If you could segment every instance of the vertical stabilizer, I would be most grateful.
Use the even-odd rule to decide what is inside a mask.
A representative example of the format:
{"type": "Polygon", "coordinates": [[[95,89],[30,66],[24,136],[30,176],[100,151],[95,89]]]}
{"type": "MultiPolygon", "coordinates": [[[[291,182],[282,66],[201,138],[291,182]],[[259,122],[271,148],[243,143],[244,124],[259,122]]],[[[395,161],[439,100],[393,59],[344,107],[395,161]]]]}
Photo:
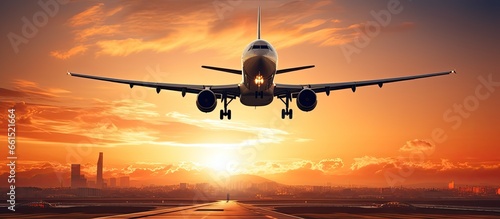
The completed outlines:
{"type": "Polygon", "coordinates": [[[260,5],[258,8],[258,13],[257,28],[257,39],[260,39],[261,37],[260,38],[261,34],[261,14],[260,5]]]}

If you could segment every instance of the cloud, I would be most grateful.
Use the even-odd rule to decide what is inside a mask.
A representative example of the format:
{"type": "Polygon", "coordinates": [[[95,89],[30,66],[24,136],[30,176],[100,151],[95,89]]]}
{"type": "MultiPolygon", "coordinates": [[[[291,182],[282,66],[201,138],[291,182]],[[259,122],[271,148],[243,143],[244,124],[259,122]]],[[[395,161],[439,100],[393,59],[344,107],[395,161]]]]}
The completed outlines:
{"type": "MultiPolygon", "coordinates": [[[[152,164],[143,162],[125,165],[121,167],[109,167],[105,166],[103,170],[103,175],[106,180],[113,177],[116,178],[123,176],[129,176],[131,180],[137,182],[134,186],[144,185],[148,185],[152,182],[162,185],[167,185],[178,184],[180,179],[190,182],[204,181],[204,177],[199,177],[203,168],[195,163],[189,162],[183,162],[171,164],[154,163],[152,164]]],[[[16,168],[16,186],[53,187],[58,187],[62,185],[67,187],[70,186],[70,164],[63,164],[54,162],[40,161],[28,161],[24,160],[19,162],[16,168]]],[[[96,164],[83,163],[81,166],[81,172],[87,180],[91,181],[95,180],[97,169],[96,164]]],[[[6,178],[8,173],[4,167],[0,176],[6,178]]],[[[0,183],[2,187],[8,186],[7,181],[0,183]]]]}
{"type": "Polygon", "coordinates": [[[444,170],[449,170],[457,168],[454,164],[447,159],[441,159],[441,169],[439,170],[446,171],[444,170]]]}
{"type": "MultiPolygon", "coordinates": [[[[146,52],[167,52],[177,49],[182,49],[188,52],[194,52],[202,50],[211,50],[221,55],[237,55],[241,52],[233,48],[242,48],[249,42],[254,39],[256,26],[255,21],[255,8],[239,7],[232,13],[225,13],[222,20],[211,2],[178,2],[150,1],[146,2],[124,1],[117,3],[100,3],[92,5],[69,19],[68,26],[73,32],[75,46],[65,52],[53,51],[52,56],[61,59],[66,59],[91,49],[94,55],[127,56],[135,53],[146,52]]],[[[350,23],[331,16],[332,12],[338,11],[338,6],[330,1],[298,1],[282,4],[278,2],[271,2],[263,12],[262,33],[264,38],[277,47],[281,49],[304,43],[320,46],[333,46],[350,43],[362,33],[358,29],[363,26],[364,22],[350,23]]],[[[413,23],[407,22],[393,26],[387,28],[397,30],[413,27],[413,23]]]]}
{"type": "MultiPolygon", "coordinates": [[[[169,175],[184,171],[198,172],[204,170],[204,168],[198,164],[193,162],[183,162],[171,164],[158,163],[136,162],[137,163],[127,165],[126,167],[119,168],[115,168],[112,170],[106,171],[108,176],[112,177],[129,176],[133,179],[140,179],[146,181],[151,178],[158,177],[165,177],[169,175]]],[[[90,172],[96,172],[94,169],[90,172]]],[[[95,166],[92,167],[95,168],[95,166]]]]}
{"type": "Polygon", "coordinates": [[[24,97],[25,93],[20,91],[17,91],[9,89],[4,88],[0,88],[0,98],[10,97],[13,98],[17,98],[24,97]]]}
{"type": "Polygon", "coordinates": [[[77,14],[68,20],[69,25],[75,27],[89,24],[96,21],[101,16],[97,16],[102,14],[102,9],[103,3],[99,3],[95,5],[90,7],[82,12],[77,14]]]}
{"type": "MultiPolygon", "coordinates": [[[[65,167],[65,166],[58,163],[51,162],[29,161],[24,160],[18,162],[16,166],[16,187],[36,186],[37,187],[55,187],[63,185],[69,186],[69,167],[65,167]]],[[[0,177],[7,178],[9,173],[7,169],[3,167],[1,172],[0,177]]],[[[6,179],[5,181],[0,181],[0,187],[8,187],[9,185],[6,179]]],[[[1,161],[4,163],[9,161],[1,161]]]]}
{"type": "Polygon", "coordinates": [[[310,142],[314,140],[313,139],[303,138],[298,138],[294,141],[300,143],[310,142]]]}
{"type": "MultiPolygon", "coordinates": [[[[495,178],[500,178],[487,175],[492,174],[500,173],[500,165],[496,162],[488,162],[484,163],[480,162],[473,163],[467,162],[452,161],[449,159],[443,158],[436,160],[426,159],[428,160],[419,160],[415,161],[410,158],[402,156],[394,157],[382,157],[364,156],[355,158],[350,168],[351,172],[347,174],[351,179],[355,179],[367,183],[377,183],[382,185],[391,186],[395,186],[394,182],[399,185],[408,184],[427,183],[431,184],[440,182],[444,183],[452,179],[459,179],[463,182],[476,183],[484,184],[491,181],[495,178]]],[[[431,145],[424,141],[408,141],[414,143],[419,142],[428,148],[431,145]]],[[[412,148],[412,151],[422,148],[412,148]]]]}
{"type": "MultiPolygon", "coordinates": [[[[25,80],[15,80],[13,84],[13,89],[0,88],[0,93],[4,94],[0,99],[0,110],[6,110],[15,106],[17,114],[17,122],[21,129],[20,135],[24,140],[39,144],[47,144],[51,143],[75,146],[96,147],[114,147],[134,145],[185,147],[232,148],[250,146],[259,146],[284,142],[288,135],[286,131],[234,122],[207,119],[200,120],[175,112],[162,115],[158,113],[156,104],[140,100],[128,99],[109,101],[104,101],[97,99],[82,99],[71,96],[67,90],[56,88],[46,88],[34,82],[25,80]],[[234,138],[214,138],[211,136],[218,136],[221,131],[234,138]],[[17,101],[19,97],[23,98],[24,102],[17,101]],[[198,138],[192,138],[193,134],[197,134],[198,138]]],[[[6,115],[2,114],[0,118],[6,122],[6,115]]]]}
{"type": "Polygon", "coordinates": [[[119,31],[120,25],[104,25],[100,26],[94,26],[87,28],[84,29],[75,33],[76,36],[75,41],[80,42],[84,42],[92,38],[92,37],[111,36],[118,33],[119,31]]]}
{"type": "Polygon", "coordinates": [[[297,185],[324,185],[325,182],[331,181],[335,178],[345,175],[339,171],[344,165],[341,158],[328,158],[317,161],[305,160],[294,160],[272,161],[259,161],[247,170],[246,174],[257,174],[284,184],[297,185]]]}
{"type": "Polygon", "coordinates": [[[292,161],[288,160],[280,161],[257,161],[253,163],[248,166],[242,164],[238,173],[262,175],[269,175],[283,173],[296,170],[311,170],[318,171],[324,174],[331,174],[336,172],[336,171],[344,166],[344,164],[341,158],[330,158],[317,161],[305,160],[298,160],[292,161]]]}
{"type": "MultiPolygon", "coordinates": [[[[19,125],[28,125],[33,124],[32,119],[44,111],[49,110],[57,111],[60,98],[70,93],[70,91],[58,88],[52,88],[42,87],[33,81],[23,80],[14,80],[12,83],[13,88],[0,88],[0,108],[3,112],[11,108],[16,108],[16,120],[19,125]],[[46,103],[52,104],[54,106],[47,105],[46,103]],[[31,107],[35,105],[38,107],[31,107]],[[24,101],[19,101],[21,99],[24,101]]],[[[6,121],[6,114],[0,114],[1,121],[6,121]]]]}
{"type": "Polygon", "coordinates": [[[95,24],[99,24],[103,22],[106,18],[111,16],[123,9],[122,7],[118,7],[111,9],[105,9],[105,4],[103,3],[98,3],[96,4],[91,6],[85,10],[75,15],[68,20],[68,25],[73,27],[86,26],[84,25],[95,24]]]}
{"type": "Polygon", "coordinates": [[[413,139],[415,140],[407,141],[405,145],[404,145],[398,150],[401,152],[423,152],[430,153],[434,152],[435,148],[432,144],[424,140],[417,139],[413,139]]]}
{"type": "MultiPolygon", "coordinates": [[[[447,159],[434,162],[429,161],[413,166],[408,163],[398,162],[394,159],[389,159],[370,157],[364,157],[358,161],[364,160],[367,165],[349,172],[336,172],[343,168],[343,161],[339,158],[329,158],[316,161],[302,160],[257,161],[247,166],[241,166],[240,171],[233,174],[258,175],[281,183],[295,185],[323,185],[327,182],[337,185],[347,185],[351,184],[375,187],[385,187],[390,186],[386,179],[386,173],[394,174],[399,177],[397,182],[406,185],[418,185],[422,183],[430,183],[435,186],[444,185],[452,179],[459,185],[470,184],[483,185],[500,180],[500,164],[496,162],[463,163],[459,162],[453,162],[447,159]],[[399,175],[402,173],[410,173],[407,175],[399,175]],[[414,168],[411,172],[409,168],[414,168]]],[[[222,175],[211,172],[211,168],[195,162],[178,162],[172,163],[150,162],[135,162],[122,164],[106,165],[103,172],[105,180],[114,177],[129,176],[133,182],[134,186],[149,185],[153,182],[157,185],[172,185],[181,182],[193,183],[202,182],[212,182],[222,175]]],[[[19,186],[55,187],[62,185],[69,186],[70,164],[44,161],[37,161],[21,160],[16,171],[16,176],[19,180],[19,186]]],[[[87,179],[91,180],[95,179],[96,163],[82,163],[81,170],[87,179]]],[[[8,166],[0,166],[0,177],[6,177],[8,173],[8,166]]],[[[0,182],[0,186],[8,185],[6,181],[0,182]]]]}
{"type": "Polygon", "coordinates": [[[87,46],[83,45],[78,45],[72,48],[67,51],[53,51],[49,54],[52,56],[56,58],[64,60],[69,58],[75,55],[83,54],[88,48],[87,46]]]}
{"type": "Polygon", "coordinates": [[[7,101],[11,101],[16,100],[21,97],[25,100],[35,101],[39,102],[44,101],[49,101],[56,102],[56,99],[66,94],[70,93],[70,91],[58,88],[43,87],[39,86],[36,82],[20,79],[11,81],[13,88],[9,89],[10,88],[0,88],[0,100],[7,101]]]}
{"type": "Polygon", "coordinates": [[[316,169],[320,170],[326,173],[330,173],[333,172],[338,169],[344,167],[344,164],[341,158],[334,158],[332,159],[325,159],[318,162],[316,166],[316,169]]]}
{"type": "MultiPolygon", "coordinates": [[[[248,124],[239,122],[207,119],[202,120],[190,118],[189,116],[176,112],[168,112],[167,116],[174,119],[178,122],[195,126],[208,130],[219,131],[234,131],[248,134],[249,137],[237,143],[221,144],[220,143],[214,144],[210,144],[204,143],[192,145],[198,147],[202,146],[215,147],[231,147],[252,146],[272,143],[276,144],[285,141],[286,137],[289,133],[285,131],[278,129],[255,126],[248,125],[248,124]]],[[[190,146],[185,144],[174,144],[171,142],[159,142],[156,144],[166,144],[176,146],[190,146]]]]}
{"type": "Polygon", "coordinates": [[[354,158],[354,162],[351,165],[350,169],[353,170],[358,170],[368,166],[375,165],[382,165],[391,164],[395,162],[395,159],[393,158],[380,158],[369,156],[365,156],[358,158],[354,158]]]}
{"type": "MultiPolygon", "coordinates": [[[[14,89],[1,88],[0,92],[6,95],[1,95],[0,109],[5,110],[12,107],[16,108],[17,124],[20,128],[19,134],[24,138],[43,144],[48,143],[69,143],[74,145],[79,144],[98,145],[122,143],[126,141],[135,142],[139,140],[152,140],[151,133],[159,128],[159,124],[154,120],[158,115],[153,112],[155,105],[142,101],[122,100],[107,102],[97,100],[99,99],[85,100],[85,106],[78,106],[81,100],[68,95],[69,91],[58,88],[44,88],[33,82],[24,80],[17,80],[13,82],[14,89]],[[18,101],[19,97],[23,98],[23,102],[18,101]]],[[[0,118],[4,121],[6,115],[2,114],[0,118]]]]}

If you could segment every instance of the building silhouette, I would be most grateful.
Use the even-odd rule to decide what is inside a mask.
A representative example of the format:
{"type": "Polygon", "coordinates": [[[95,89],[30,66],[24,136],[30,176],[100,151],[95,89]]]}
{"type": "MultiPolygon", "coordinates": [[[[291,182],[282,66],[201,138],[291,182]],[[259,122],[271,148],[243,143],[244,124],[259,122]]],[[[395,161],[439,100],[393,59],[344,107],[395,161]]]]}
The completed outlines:
{"type": "Polygon", "coordinates": [[[80,164],[71,164],[71,188],[81,188],[86,187],[86,178],[82,175],[80,171],[81,167],[80,164]]]}
{"type": "Polygon", "coordinates": [[[116,187],[117,186],[116,181],[117,183],[116,178],[113,177],[109,179],[109,186],[112,187],[116,187]]]}
{"type": "Polygon", "coordinates": [[[188,188],[188,184],[186,183],[180,183],[179,188],[179,189],[184,190],[186,190],[188,188]]]}
{"type": "Polygon", "coordinates": [[[99,156],[97,163],[97,169],[96,184],[96,188],[103,188],[104,185],[103,184],[103,152],[101,152],[100,151],[99,156]]]}
{"type": "Polygon", "coordinates": [[[122,176],[124,177],[120,177],[120,187],[124,188],[128,188],[130,185],[130,180],[129,176],[122,176]]]}
{"type": "Polygon", "coordinates": [[[86,182],[88,188],[96,188],[96,182],[93,180],[89,180],[91,179],[87,180],[87,184],[86,182]]]}

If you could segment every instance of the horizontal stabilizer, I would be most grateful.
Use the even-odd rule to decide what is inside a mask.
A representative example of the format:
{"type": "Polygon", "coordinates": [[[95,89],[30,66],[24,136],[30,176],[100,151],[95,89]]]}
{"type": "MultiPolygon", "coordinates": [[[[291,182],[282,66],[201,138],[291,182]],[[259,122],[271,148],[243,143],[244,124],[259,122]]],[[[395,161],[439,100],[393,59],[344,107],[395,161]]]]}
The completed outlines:
{"type": "Polygon", "coordinates": [[[301,70],[316,67],[313,65],[308,65],[310,66],[305,66],[290,68],[277,70],[276,74],[288,73],[289,72],[301,70]]]}
{"type": "Polygon", "coordinates": [[[219,71],[231,73],[241,75],[242,73],[242,71],[241,70],[231,69],[217,67],[209,66],[200,66],[203,68],[219,71]]]}

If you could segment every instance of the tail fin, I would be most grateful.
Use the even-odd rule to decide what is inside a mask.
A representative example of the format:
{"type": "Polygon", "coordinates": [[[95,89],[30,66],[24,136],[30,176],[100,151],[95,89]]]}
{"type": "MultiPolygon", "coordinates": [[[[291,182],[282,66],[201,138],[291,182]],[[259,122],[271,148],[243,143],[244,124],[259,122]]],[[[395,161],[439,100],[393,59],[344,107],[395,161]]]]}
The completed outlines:
{"type": "Polygon", "coordinates": [[[260,35],[261,31],[261,16],[260,5],[258,8],[258,13],[257,28],[257,39],[258,39],[262,38],[260,37],[261,33],[260,35]]]}

